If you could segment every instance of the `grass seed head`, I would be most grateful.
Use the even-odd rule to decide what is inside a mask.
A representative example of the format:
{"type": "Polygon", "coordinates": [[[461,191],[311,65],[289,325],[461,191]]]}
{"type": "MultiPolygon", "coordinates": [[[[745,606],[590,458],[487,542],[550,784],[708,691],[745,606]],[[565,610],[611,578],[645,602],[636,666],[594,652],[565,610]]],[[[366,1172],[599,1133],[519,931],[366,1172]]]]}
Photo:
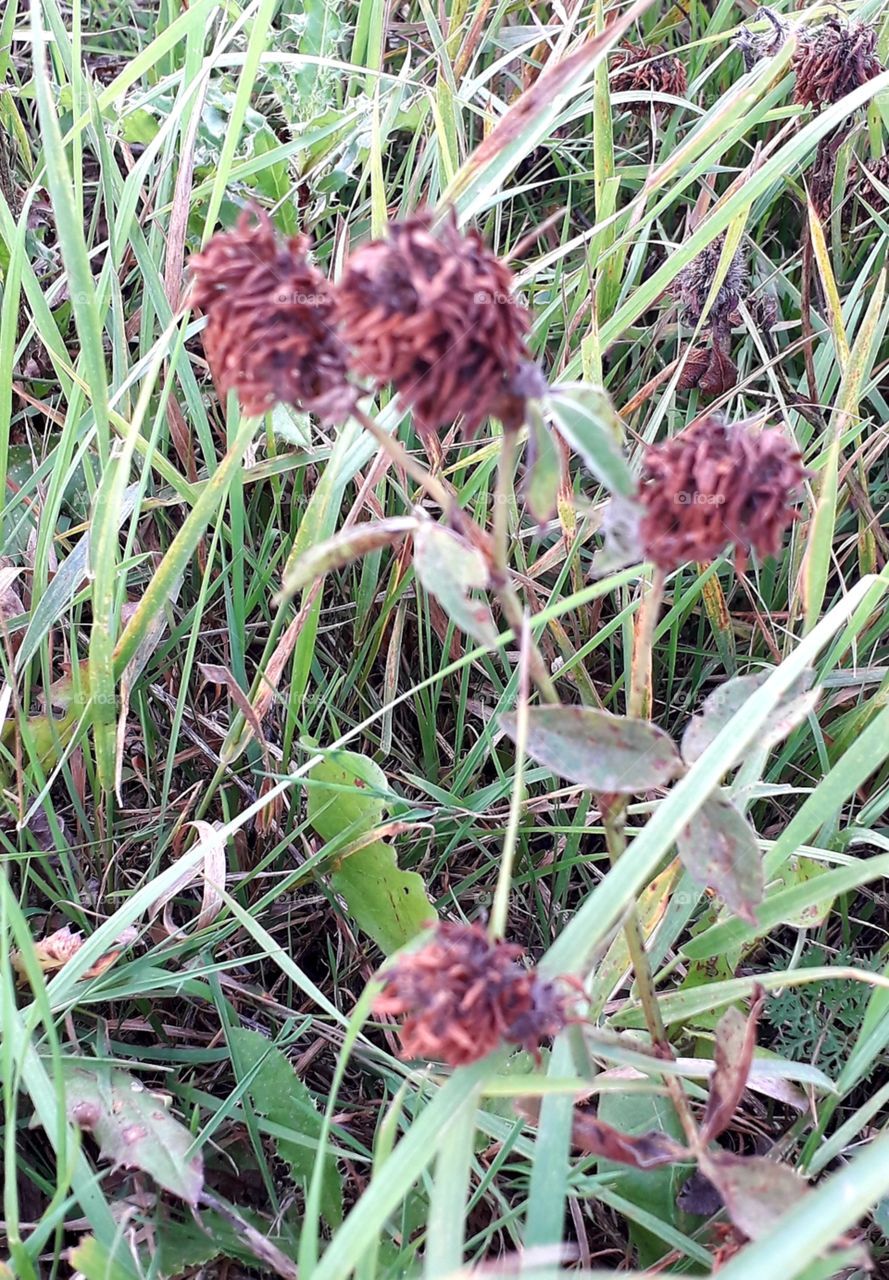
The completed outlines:
{"type": "Polygon", "coordinates": [[[207,359],[222,396],[235,389],[244,413],[258,416],[280,402],[315,413],[328,420],[346,417],[356,393],[348,384],[346,352],[333,326],[333,297],[325,278],[307,259],[308,237],[295,236],[282,244],[265,212],[244,212],[234,230],[213,235],[202,252],[192,257],[189,266],[193,282],[192,303],[208,316],[203,338],[207,359]]]}

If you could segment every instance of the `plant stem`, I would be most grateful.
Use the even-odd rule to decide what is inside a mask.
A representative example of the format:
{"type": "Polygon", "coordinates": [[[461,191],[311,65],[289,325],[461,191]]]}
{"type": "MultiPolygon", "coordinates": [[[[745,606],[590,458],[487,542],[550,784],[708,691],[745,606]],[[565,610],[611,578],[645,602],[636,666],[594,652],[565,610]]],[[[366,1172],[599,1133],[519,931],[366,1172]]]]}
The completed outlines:
{"type": "MultiPolygon", "coordinates": [[[[509,512],[514,490],[514,477],[518,447],[518,432],[504,429],[498,461],[494,498],[492,562],[490,571],[491,583],[512,630],[518,639],[525,629],[524,613],[511,579],[509,564],[509,512]]],[[[559,698],[542,654],[533,638],[528,636],[530,674],[543,700],[554,705],[559,704],[559,698]]]]}
{"type": "Polygon", "coordinates": [[[357,406],[352,409],[353,416],[371,435],[397,466],[413,479],[430,498],[459,526],[465,526],[467,518],[457,502],[455,496],[438,477],[429,472],[424,466],[411,456],[397,438],[385,430],[370,416],[357,406]]]}
{"type": "Polygon", "coordinates": [[[652,655],[654,632],[663,597],[664,587],[664,575],[662,570],[655,569],[651,583],[644,592],[640,607],[639,624],[636,634],[631,662],[630,687],[627,702],[627,713],[630,718],[650,718],[652,702],[652,655]]]}
{"type": "MultiPolygon", "coordinates": [[[[651,583],[644,588],[631,660],[630,683],[627,699],[628,718],[648,718],[652,703],[652,651],[655,627],[663,599],[664,573],[656,568],[651,583]]],[[[624,925],[624,935],[646,1024],[656,1051],[672,1057],[672,1052],[661,1015],[643,931],[635,903],[628,912],[624,925]]],[[[600,806],[609,858],[613,866],[626,851],[625,817],[627,800],[625,796],[600,796],[600,806]]],[[[665,1074],[665,1085],[691,1147],[697,1145],[697,1130],[686,1095],[679,1079],[665,1074]]]]}
{"type": "MultiPolygon", "coordinates": [[[[508,515],[516,453],[517,437],[516,432],[505,432],[498,467],[494,520],[494,545],[485,531],[467,516],[445,484],[409,454],[398,440],[387,432],[371,417],[356,405],[352,414],[387,453],[396,465],[400,467],[439,505],[455,527],[474,545],[479,546],[488,559],[492,587],[496,594],[509,624],[516,637],[520,636],[523,625],[522,607],[511,581],[508,564],[508,515]]],[[[540,651],[532,639],[530,661],[531,676],[543,699],[554,704],[560,701],[540,651]]]]}
{"type": "Polygon", "coordinates": [[[533,643],[526,614],[519,635],[519,686],[517,702],[515,753],[516,762],[507,824],[488,931],[492,941],[505,936],[507,921],[509,896],[524,797],[524,774],[528,727],[528,712],[530,661],[533,643]]]}

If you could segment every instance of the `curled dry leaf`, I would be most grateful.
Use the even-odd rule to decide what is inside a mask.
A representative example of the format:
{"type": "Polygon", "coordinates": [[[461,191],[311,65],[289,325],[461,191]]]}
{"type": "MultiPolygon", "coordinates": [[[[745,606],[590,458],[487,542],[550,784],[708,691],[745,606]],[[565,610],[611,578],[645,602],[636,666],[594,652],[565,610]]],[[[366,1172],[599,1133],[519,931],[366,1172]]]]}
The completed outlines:
{"type": "Polygon", "coordinates": [[[406,534],[415,531],[418,521],[412,517],[394,517],[354,525],[311,547],[297,559],[285,577],[283,590],[286,597],[311,584],[315,579],[344,566],[354,560],[371,552],[400,541],[406,534]]]}
{"type": "MultiPolygon", "coordinates": [[[[639,1134],[626,1133],[601,1120],[594,1114],[575,1108],[572,1123],[572,1146],[585,1153],[596,1155],[611,1161],[643,1170],[684,1161],[690,1158],[690,1151],[662,1130],[652,1130],[639,1134]]],[[[540,1113],[540,1099],[536,1097],[523,1097],[515,1100],[515,1110],[536,1126],[540,1113]]]]}
{"type": "Polygon", "coordinates": [[[163,924],[167,933],[172,936],[180,932],[172,917],[172,900],[195,881],[203,881],[201,908],[195,923],[195,930],[202,930],[215,919],[221,909],[223,900],[219,890],[224,890],[226,881],[226,861],[225,842],[216,826],[201,820],[196,820],[180,830],[177,842],[177,853],[184,832],[192,827],[197,831],[204,856],[201,862],[186,869],[163,894],[158,897],[150,908],[149,915],[153,921],[163,909],[163,924]]]}
{"type": "Polygon", "coordinates": [[[719,1021],[716,1031],[715,1058],[715,1069],[711,1084],[701,1132],[702,1142],[708,1143],[716,1139],[730,1124],[746,1086],[756,1044],[757,1028],[764,1004],[765,996],[761,988],[756,987],[747,1019],[736,1007],[730,1007],[719,1021]]]}
{"type": "MultiPolygon", "coordinates": [[[[81,933],[66,925],[34,944],[34,954],[43,973],[52,973],[64,967],[72,957],[78,953],[84,944],[84,939],[81,933]]],[[[139,934],[132,926],[121,931],[111,948],[83,974],[83,978],[94,978],[105,972],[119,957],[123,950],[131,944],[139,934]]],[[[27,980],[27,967],[20,951],[16,950],[10,954],[10,961],[21,982],[27,980]]]]}

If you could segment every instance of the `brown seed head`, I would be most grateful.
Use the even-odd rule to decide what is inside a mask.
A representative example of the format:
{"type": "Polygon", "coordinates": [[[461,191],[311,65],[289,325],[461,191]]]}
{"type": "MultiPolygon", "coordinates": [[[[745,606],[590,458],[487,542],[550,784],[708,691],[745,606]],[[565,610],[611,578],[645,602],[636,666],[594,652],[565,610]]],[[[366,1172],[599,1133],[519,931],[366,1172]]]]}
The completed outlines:
{"type": "Polygon", "coordinates": [[[438,925],[431,940],[416,951],[400,958],[384,975],[385,985],[375,1004],[375,1011],[404,1019],[400,1030],[403,1057],[410,1059],[438,1060],[457,1067],[480,1059],[505,1042],[517,1045],[538,1056],[541,1041],[558,1033],[566,1021],[566,999],[555,987],[518,963],[521,947],[490,940],[482,926],[445,922],[438,925]]]}
{"type": "Polygon", "coordinates": [[[266,213],[244,212],[234,230],[213,235],[202,252],[192,257],[189,264],[193,282],[191,302],[208,315],[203,337],[205,353],[222,396],[235,389],[245,414],[260,415],[280,402],[313,412],[324,418],[345,417],[356,395],[346,382],[346,352],[333,327],[333,297],[325,279],[306,257],[308,238],[299,235],[281,244],[266,213]]]}
{"type": "MultiPolygon", "coordinates": [[[[702,316],[720,259],[725,238],[724,233],[718,236],[678,273],[671,290],[680,303],[684,321],[690,325],[696,325],[702,316]]],[[[714,328],[721,331],[739,321],[738,305],[746,296],[748,289],[747,267],[743,250],[739,248],[733,257],[709,313],[709,321],[714,328]]]]}
{"type": "MultiPolygon", "coordinates": [[[[687,75],[684,65],[678,57],[668,53],[664,45],[635,45],[629,41],[623,41],[617,50],[614,62],[616,73],[611,80],[611,89],[615,92],[639,93],[643,92],[668,94],[675,97],[684,97],[687,91],[687,75]]],[[[650,103],[643,101],[630,105],[635,113],[647,114],[650,103]]],[[[670,109],[668,104],[655,103],[656,114],[662,114],[670,109]]]]}
{"type": "Polygon", "coordinates": [[[748,423],[728,425],[711,415],[662,444],[651,446],[645,452],[639,497],[642,508],[640,535],[646,557],[667,572],[689,561],[707,561],[716,557],[730,544],[735,546],[737,568],[742,573],[750,548],[762,557],[778,553],[784,531],[797,515],[791,503],[806,474],[798,451],[780,429],[757,430],[748,423]]]}
{"type": "Polygon", "coordinates": [[[357,376],[372,379],[378,388],[391,382],[423,431],[430,432],[463,416],[465,433],[472,434],[487,415],[503,416],[511,427],[509,400],[529,363],[525,342],[529,316],[512,295],[513,277],[508,268],[490,252],[476,232],[461,234],[452,217],[435,228],[429,215],[419,215],[389,228],[385,239],[364,245],[351,256],[338,291],[337,310],[343,336],[352,353],[352,367],[357,376]]]}
{"type": "Polygon", "coordinates": [[[877,37],[876,28],[866,23],[830,18],[817,27],[801,32],[793,61],[796,78],[794,97],[797,102],[817,108],[834,103],[853,90],[880,74],[883,68],[875,52],[877,37]]]}

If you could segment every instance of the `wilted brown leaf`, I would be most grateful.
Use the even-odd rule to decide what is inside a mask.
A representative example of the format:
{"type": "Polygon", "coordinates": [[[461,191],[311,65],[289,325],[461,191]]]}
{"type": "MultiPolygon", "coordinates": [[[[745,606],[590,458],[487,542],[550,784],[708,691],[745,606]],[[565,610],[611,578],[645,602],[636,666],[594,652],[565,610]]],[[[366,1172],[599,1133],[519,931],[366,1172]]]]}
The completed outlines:
{"type": "Polygon", "coordinates": [[[736,1007],[730,1007],[719,1021],[716,1031],[715,1058],[715,1070],[711,1083],[701,1134],[702,1142],[706,1144],[718,1137],[729,1125],[743,1094],[755,1050],[757,1028],[766,997],[761,988],[756,987],[747,1019],[736,1007]]]}
{"type": "Polygon", "coordinates": [[[705,1175],[721,1196],[726,1210],[732,1222],[752,1240],[765,1236],[779,1225],[782,1218],[808,1191],[807,1183],[790,1168],[765,1157],[743,1157],[724,1152],[702,1154],[700,1163],[705,1175]]]}
{"type": "MultiPolygon", "coordinates": [[[[34,943],[34,954],[43,973],[52,973],[62,968],[84,946],[84,939],[80,931],[73,931],[67,924],[43,939],[34,943]]],[[[94,978],[106,971],[118,958],[124,949],[132,943],[138,935],[138,931],[131,927],[121,932],[110,949],[83,974],[83,978],[94,978]]],[[[21,951],[15,950],[10,955],[11,962],[21,982],[27,980],[27,969],[21,951]]]]}

